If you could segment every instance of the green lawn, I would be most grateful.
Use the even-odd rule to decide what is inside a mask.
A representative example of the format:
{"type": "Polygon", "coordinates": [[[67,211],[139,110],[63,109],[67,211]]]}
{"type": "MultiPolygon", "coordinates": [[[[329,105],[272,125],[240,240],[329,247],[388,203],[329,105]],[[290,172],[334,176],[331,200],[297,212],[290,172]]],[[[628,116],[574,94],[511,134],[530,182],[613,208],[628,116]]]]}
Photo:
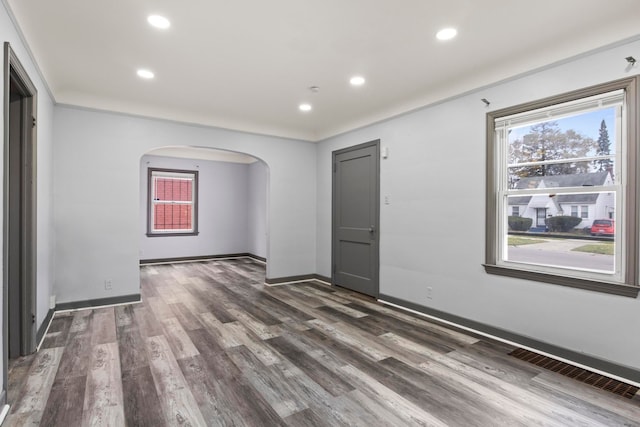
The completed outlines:
{"type": "Polygon", "coordinates": [[[576,251],[589,253],[609,255],[614,255],[614,247],[613,243],[599,243],[595,244],[589,244],[574,248],[573,251],[576,251]]]}
{"type": "Polygon", "coordinates": [[[511,246],[518,246],[532,244],[540,243],[544,243],[546,241],[545,240],[534,238],[530,238],[515,236],[508,236],[508,245],[511,246]]]}

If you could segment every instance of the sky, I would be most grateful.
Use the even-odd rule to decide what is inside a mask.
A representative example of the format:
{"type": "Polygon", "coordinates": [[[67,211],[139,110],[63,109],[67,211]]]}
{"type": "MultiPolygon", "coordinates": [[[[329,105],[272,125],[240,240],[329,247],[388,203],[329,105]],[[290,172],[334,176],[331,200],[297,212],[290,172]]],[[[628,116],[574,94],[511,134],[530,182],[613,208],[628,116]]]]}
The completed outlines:
{"type": "MultiPolygon", "coordinates": [[[[558,123],[559,129],[563,132],[569,129],[572,129],[581,134],[589,137],[596,141],[598,140],[601,121],[604,119],[606,124],[611,144],[610,148],[612,155],[615,151],[616,130],[615,125],[615,107],[609,107],[585,113],[551,120],[558,123]]],[[[508,139],[510,143],[521,138],[530,132],[531,125],[511,128],[511,132],[508,139]]]]}

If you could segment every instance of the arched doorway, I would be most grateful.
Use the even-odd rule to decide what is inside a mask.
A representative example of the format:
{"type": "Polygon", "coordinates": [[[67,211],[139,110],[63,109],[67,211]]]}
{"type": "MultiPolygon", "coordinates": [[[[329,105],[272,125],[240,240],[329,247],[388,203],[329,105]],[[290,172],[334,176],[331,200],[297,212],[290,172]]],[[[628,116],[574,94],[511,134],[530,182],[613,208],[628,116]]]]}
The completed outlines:
{"type": "MultiPolygon", "coordinates": [[[[185,146],[171,146],[151,150],[140,158],[140,213],[141,225],[140,258],[142,263],[247,255],[264,261],[268,259],[268,228],[269,168],[264,161],[248,154],[209,148],[185,146]],[[182,172],[186,180],[195,177],[197,190],[193,202],[196,218],[190,233],[179,233],[172,229],[190,224],[187,220],[175,221],[175,216],[187,210],[176,207],[181,201],[175,201],[173,209],[163,206],[170,202],[168,194],[161,197],[154,197],[154,192],[158,191],[157,182],[165,174],[169,180],[183,178],[182,172]],[[149,233],[150,225],[157,224],[159,215],[166,211],[166,215],[159,216],[167,224],[160,224],[156,233],[149,233]],[[164,205],[154,208],[154,203],[164,205]],[[154,201],[161,198],[168,200],[154,201]]],[[[179,195],[183,200],[189,196],[179,195]]]]}

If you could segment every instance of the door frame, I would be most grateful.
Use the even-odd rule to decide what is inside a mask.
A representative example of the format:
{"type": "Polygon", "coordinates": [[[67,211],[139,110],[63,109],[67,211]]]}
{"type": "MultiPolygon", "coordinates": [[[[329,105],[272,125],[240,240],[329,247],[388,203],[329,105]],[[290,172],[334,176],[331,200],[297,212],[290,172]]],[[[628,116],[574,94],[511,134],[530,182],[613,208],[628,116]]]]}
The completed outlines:
{"type": "Polygon", "coordinates": [[[8,322],[9,316],[8,303],[9,279],[8,281],[9,243],[9,186],[10,111],[11,81],[17,87],[23,97],[21,108],[22,126],[20,143],[25,151],[22,159],[21,188],[24,196],[22,202],[23,226],[19,238],[22,244],[20,255],[22,263],[20,270],[21,281],[20,285],[21,289],[19,315],[21,327],[20,346],[20,354],[30,354],[36,350],[36,288],[37,272],[36,268],[37,256],[37,193],[36,189],[37,177],[37,135],[36,131],[37,109],[37,90],[8,42],[4,42],[4,91],[3,114],[4,118],[3,201],[3,252],[2,256],[3,268],[2,286],[3,310],[2,316],[3,350],[3,387],[0,403],[6,403],[6,394],[8,378],[8,347],[9,337],[8,322]]]}
{"type": "Polygon", "coordinates": [[[375,194],[375,212],[374,216],[375,226],[375,255],[373,277],[375,285],[375,298],[377,299],[380,293],[379,273],[380,265],[380,151],[380,139],[370,141],[334,151],[332,151],[332,195],[331,199],[332,203],[331,210],[331,282],[332,286],[336,286],[336,247],[337,241],[336,200],[337,196],[336,185],[337,187],[336,178],[337,156],[346,153],[369,147],[375,147],[375,164],[376,186],[377,190],[375,194]]]}
{"type": "Polygon", "coordinates": [[[548,208],[536,208],[536,227],[542,227],[542,226],[546,227],[547,209],[548,208]],[[543,214],[541,217],[540,214],[543,210],[543,214]],[[540,223],[542,219],[543,224],[540,224],[540,223]]]}

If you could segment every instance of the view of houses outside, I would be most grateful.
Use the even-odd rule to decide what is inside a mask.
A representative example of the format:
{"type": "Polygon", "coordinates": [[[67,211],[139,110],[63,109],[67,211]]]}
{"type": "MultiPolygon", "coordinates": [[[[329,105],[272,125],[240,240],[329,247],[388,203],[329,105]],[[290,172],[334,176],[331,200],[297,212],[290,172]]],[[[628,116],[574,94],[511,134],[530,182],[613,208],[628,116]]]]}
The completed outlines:
{"type": "MultiPolygon", "coordinates": [[[[582,219],[573,228],[577,231],[588,232],[595,219],[613,219],[615,214],[615,195],[610,192],[595,192],[591,193],[580,193],[553,195],[553,193],[528,196],[510,196],[508,202],[510,216],[520,216],[532,219],[532,225],[529,231],[536,232],[542,232],[549,231],[546,222],[548,217],[561,216],[571,216],[582,219]]],[[[522,178],[515,184],[515,188],[520,189],[532,188],[539,189],[552,189],[561,187],[606,186],[614,184],[610,171],[603,171],[574,175],[562,175],[540,176],[522,178]]]]}
{"type": "Polygon", "coordinates": [[[594,221],[604,219],[615,220],[615,192],[596,190],[615,184],[616,118],[616,107],[598,109],[552,120],[543,118],[538,122],[509,128],[507,185],[510,190],[506,206],[506,217],[518,217],[531,219],[530,226],[526,228],[526,234],[512,235],[510,228],[505,259],[519,262],[609,272],[613,272],[615,268],[614,258],[615,236],[596,236],[587,241],[583,238],[591,235],[591,228],[594,221]],[[573,217],[572,221],[564,221],[572,226],[561,232],[550,233],[554,217],[573,217]],[[585,187],[593,187],[594,192],[584,192],[585,187]],[[548,192],[530,191],[548,188],[548,192]],[[575,191],[559,191],[568,187],[575,191]]]}

